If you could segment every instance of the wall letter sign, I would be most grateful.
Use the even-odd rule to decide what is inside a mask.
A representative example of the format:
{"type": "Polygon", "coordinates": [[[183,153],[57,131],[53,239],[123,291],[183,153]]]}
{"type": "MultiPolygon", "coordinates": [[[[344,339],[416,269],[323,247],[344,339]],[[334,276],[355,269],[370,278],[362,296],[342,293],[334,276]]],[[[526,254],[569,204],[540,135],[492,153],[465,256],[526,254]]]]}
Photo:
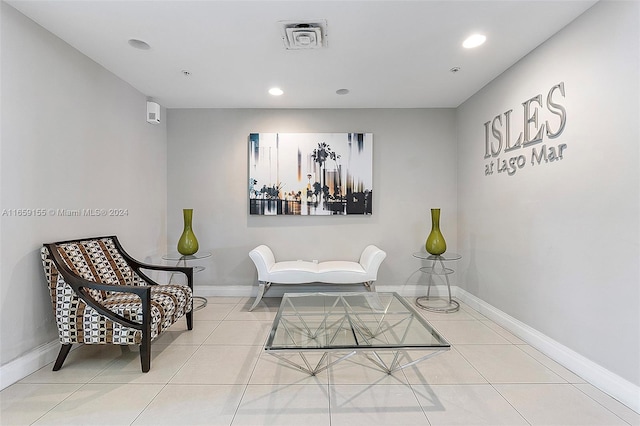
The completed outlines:
{"type": "Polygon", "coordinates": [[[544,142],[544,138],[554,139],[560,136],[565,128],[567,120],[567,112],[561,102],[565,97],[565,86],[563,81],[551,87],[547,94],[545,103],[541,93],[522,103],[522,130],[512,144],[511,123],[513,108],[484,123],[485,131],[485,151],[484,158],[491,160],[485,166],[485,175],[490,175],[504,173],[511,176],[528,164],[533,166],[556,162],[562,160],[567,145],[562,143],[555,146],[537,145],[544,142]],[[499,157],[502,153],[513,153],[506,157],[499,157]],[[516,151],[531,147],[529,152],[516,151]],[[542,116],[546,116],[546,121],[542,116]]]}

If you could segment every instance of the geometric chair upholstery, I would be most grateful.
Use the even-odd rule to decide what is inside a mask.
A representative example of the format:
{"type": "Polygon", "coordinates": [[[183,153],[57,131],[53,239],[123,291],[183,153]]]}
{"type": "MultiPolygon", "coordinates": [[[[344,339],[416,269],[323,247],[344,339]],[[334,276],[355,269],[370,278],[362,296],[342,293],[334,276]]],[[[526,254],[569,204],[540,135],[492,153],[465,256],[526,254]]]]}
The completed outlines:
{"type": "Polygon", "coordinates": [[[193,267],[177,267],[143,264],[126,253],[115,236],[106,236],[44,244],[41,250],[43,265],[50,292],[60,340],[62,347],[52,370],[59,370],[74,343],[95,344],[140,345],[141,371],[148,372],[150,368],[151,352],[151,342],[185,314],[187,322],[187,327],[190,331],[193,326],[193,267]],[[166,271],[185,274],[188,285],[175,284],[160,285],[144,274],[141,269],[166,271]]]}

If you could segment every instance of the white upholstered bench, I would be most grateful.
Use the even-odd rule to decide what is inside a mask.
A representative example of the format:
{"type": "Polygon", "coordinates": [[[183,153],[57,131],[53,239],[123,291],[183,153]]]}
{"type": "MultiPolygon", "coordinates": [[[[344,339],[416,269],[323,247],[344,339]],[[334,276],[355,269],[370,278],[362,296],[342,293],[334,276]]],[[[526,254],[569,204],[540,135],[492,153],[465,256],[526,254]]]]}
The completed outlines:
{"type": "Polygon", "coordinates": [[[363,283],[369,291],[375,291],[374,282],[377,278],[377,273],[380,265],[386,256],[384,251],[373,245],[367,246],[361,255],[359,262],[351,261],[333,261],[315,262],[298,260],[292,261],[282,261],[276,262],[275,257],[271,249],[265,245],[261,245],[252,250],[249,254],[257,269],[259,286],[258,294],[255,301],[250,310],[254,309],[272,284],[303,284],[315,282],[333,284],[352,284],[363,283]]]}

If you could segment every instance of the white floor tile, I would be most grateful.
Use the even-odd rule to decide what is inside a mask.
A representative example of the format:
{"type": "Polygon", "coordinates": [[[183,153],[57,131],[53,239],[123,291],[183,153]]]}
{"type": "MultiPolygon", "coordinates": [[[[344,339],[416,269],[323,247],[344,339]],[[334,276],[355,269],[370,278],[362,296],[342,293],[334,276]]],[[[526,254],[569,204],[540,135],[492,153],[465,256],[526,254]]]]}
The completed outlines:
{"type": "MultiPolygon", "coordinates": [[[[640,425],[640,415],[611,398],[463,303],[459,312],[452,314],[438,314],[420,311],[453,346],[450,350],[389,375],[360,354],[336,364],[315,376],[311,376],[266,353],[263,349],[281,298],[267,298],[252,312],[248,312],[254,298],[209,297],[207,307],[194,313],[194,330],[187,332],[184,318],[152,344],[152,360],[150,373],[141,373],[138,347],[121,348],[114,345],[83,345],[71,352],[60,371],[52,373],[51,364],[0,392],[0,424],[106,424],[111,425],[150,424],[275,425],[334,426],[342,424],[429,425],[519,424],[580,425],[640,425]]],[[[426,352],[407,351],[407,359],[415,359],[426,352]]],[[[382,358],[389,364],[393,356],[383,351],[382,358]]],[[[306,354],[313,362],[320,354],[306,354]]]]}
{"type": "MultiPolygon", "coordinates": [[[[424,360],[404,369],[403,371],[409,383],[416,384],[483,384],[488,382],[485,379],[454,347],[449,350],[436,355],[431,358],[424,360]]],[[[423,355],[429,354],[427,352],[413,351],[406,354],[412,359],[416,359],[423,355]]]]}
{"type": "Polygon", "coordinates": [[[212,332],[204,342],[205,345],[255,345],[264,346],[272,326],[272,322],[268,321],[247,321],[225,320],[212,332]]]}
{"type": "Polygon", "coordinates": [[[30,425],[39,418],[80,388],[83,384],[28,384],[18,383],[5,389],[0,392],[0,424],[16,426],[21,425],[30,425]]]}
{"type": "Polygon", "coordinates": [[[151,345],[167,345],[171,344],[182,345],[199,345],[204,343],[204,342],[215,329],[220,325],[221,321],[206,321],[194,320],[193,329],[188,331],[185,326],[178,323],[175,324],[157,338],[151,345]]]}
{"type": "Polygon", "coordinates": [[[86,384],[35,422],[34,425],[130,425],[160,391],[164,385],[132,384],[86,384]]]}
{"type": "Polygon", "coordinates": [[[366,426],[381,425],[429,425],[428,420],[413,391],[408,385],[332,385],[330,389],[331,399],[330,403],[331,419],[331,426],[338,426],[342,425],[353,426],[362,425],[366,426]]]}
{"type": "Polygon", "coordinates": [[[582,426],[593,425],[628,425],[623,420],[599,404],[595,403],[592,399],[570,384],[541,384],[537,385],[507,384],[494,386],[527,420],[532,425],[582,426]]]}
{"type": "Polygon", "coordinates": [[[429,323],[451,344],[509,344],[509,341],[504,338],[494,331],[485,325],[480,321],[453,321],[433,320],[429,323]]]}
{"type": "Polygon", "coordinates": [[[500,335],[513,344],[520,345],[524,345],[527,343],[522,340],[510,332],[499,325],[491,321],[485,320],[487,321],[482,321],[482,323],[500,335]]]}
{"type": "Polygon", "coordinates": [[[280,305],[281,299],[279,298],[263,298],[259,304],[253,311],[248,311],[254,302],[249,300],[245,303],[238,303],[228,315],[227,319],[232,320],[243,320],[241,321],[252,320],[273,321],[280,305]]]}
{"type": "Polygon", "coordinates": [[[195,321],[213,321],[222,320],[226,318],[229,314],[236,307],[236,303],[208,303],[207,306],[202,309],[195,311],[193,316],[195,321]]]}
{"type": "Polygon", "coordinates": [[[516,345],[459,345],[455,347],[469,363],[475,368],[491,383],[567,383],[562,378],[527,354],[516,345]]]}
{"type": "Polygon", "coordinates": [[[465,303],[459,301],[461,309],[467,313],[474,318],[481,321],[488,320],[488,318],[482,314],[465,303]]]}
{"type": "Polygon", "coordinates": [[[522,345],[517,347],[532,357],[560,376],[569,383],[585,383],[584,379],[580,377],[556,362],[551,359],[539,351],[532,347],[527,345],[522,345]]]}
{"type": "Polygon", "coordinates": [[[226,426],[230,425],[236,412],[245,389],[245,385],[170,385],[165,387],[144,410],[132,425],[188,425],[193,426],[197,425],[226,426]]]}
{"type": "MultiPolygon", "coordinates": [[[[118,345],[74,345],[74,347],[68,355],[60,370],[56,371],[52,371],[53,363],[49,364],[21,380],[20,383],[86,383],[98,374],[112,362],[128,352],[127,348],[123,349],[118,345]]],[[[133,350],[136,350],[137,346],[132,346],[133,350]]]]}
{"type": "Polygon", "coordinates": [[[169,382],[173,384],[246,384],[252,374],[262,349],[260,346],[201,346],[173,377],[169,382]]]}
{"type": "Polygon", "coordinates": [[[208,304],[237,304],[243,302],[245,302],[247,298],[246,297],[218,296],[208,296],[207,298],[208,304]]]}
{"type": "MultiPolygon", "coordinates": [[[[263,351],[261,355],[250,379],[250,384],[276,384],[280,385],[291,384],[321,384],[328,385],[328,372],[325,370],[313,376],[299,369],[280,359],[268,354],[263,351]]],[[[298,354],[285,355],[290,360],[299,365],[304,365],[304,361],[300,358],[298,354]]],[[[319,360],[317,355],[307,353],[305,355],[310,362],[315,366],[319,360]]]]}
{"type": "Polygon", "coordinates": [[[636,426],[640,426],[640,414],[634,411],[628,407],[593,386],[593,385],[586,383],[574,384],[575,387],[595,401],[631,425],[636,426]]]}
{"type": "Polygon", "coordinates": [[[141,373],[141,366],[139,352],[133,350],[127,355],[121,356],[112,363],[91,380],[91,383],[151,383],[166,384],[196,351],[198,346],[178,345],[167,346],[157,344],[152,346],[151,368],[149,372],[145,373],[141,373]]]}
{"type": "MultiPolygon", "coordinates": [[[[364,353],[358,353],[351,357],[331,366],[329,370],[329,382],[334,385],[339,384],[357,384],[370,385],[375,384],[382,385],[407,383],[407,380],[402,370],[396,371],[390,375],[385,372],[369,360],[364,353]]],[[[381,354],[386,364],[389,365],[391,360],[389,354],[381,354]]],[[[335,360],[336,354],[332,354],[330,358],[335,360]]]]}
{"type": "Polygon", "coordinates": [[[412,385],[425,412],[431,426],[452,425],[470,426],[475,425],[488,425],[492,426],[503,425],[515,426],[528,424],[524,418],[490,385],[412,385]]]}
{"type": "Polygon", "coordinates": [[[298,426],[302,425],[306,426],[321,425],[326,426],[330,424],[328,389],[326,385],[248,385],[232,425],[237,426],[275,425],[283,426],[288,425],[298,426]]]}

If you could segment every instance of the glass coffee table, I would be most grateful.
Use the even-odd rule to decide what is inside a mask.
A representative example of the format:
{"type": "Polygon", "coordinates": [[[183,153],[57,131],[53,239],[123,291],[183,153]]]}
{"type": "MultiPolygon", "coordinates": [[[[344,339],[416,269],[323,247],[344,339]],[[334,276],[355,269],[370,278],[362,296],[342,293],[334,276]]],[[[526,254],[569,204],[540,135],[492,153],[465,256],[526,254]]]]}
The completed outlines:
{"type": "Polygon", "coordinates": [[[285,293],[275,318],[265,348],[266,352],[311,375],[315,375],[334,364],[361,352],[377,367],[388,374],[414,364],[450,349],[450,344],[403,298],[396,293],[359,292],[355,293],[285,293]],[[409,351],[428,351],[426,355],[420,353],[419,358],[403,363],[403,353],[409,351]],[[320,361],[311,363],[309,353],[320,353],[320,361]],[[299,356],[301,363],[291,360],[291,353],[299,356]],[[386,355],[387,362],[383,361],[382,352],[386,355]]]}

